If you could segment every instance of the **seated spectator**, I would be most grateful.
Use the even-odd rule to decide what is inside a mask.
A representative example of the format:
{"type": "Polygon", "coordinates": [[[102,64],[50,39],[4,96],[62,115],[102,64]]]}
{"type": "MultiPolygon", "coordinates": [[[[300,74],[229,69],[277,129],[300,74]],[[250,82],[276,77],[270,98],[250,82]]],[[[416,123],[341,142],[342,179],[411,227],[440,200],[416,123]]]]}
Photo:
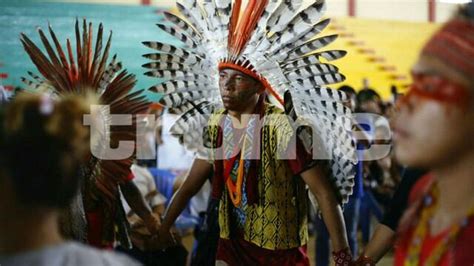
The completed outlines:
{"type": "Polygon", "coordinates": [[[364,112],[378,114],[382,114],[382,103],[380,95],[374,90],[372,89],[367,88],[362,90],[358,92],[357,97],[357,102],[358,106],[357,111],[360,112],[364,112]]]}

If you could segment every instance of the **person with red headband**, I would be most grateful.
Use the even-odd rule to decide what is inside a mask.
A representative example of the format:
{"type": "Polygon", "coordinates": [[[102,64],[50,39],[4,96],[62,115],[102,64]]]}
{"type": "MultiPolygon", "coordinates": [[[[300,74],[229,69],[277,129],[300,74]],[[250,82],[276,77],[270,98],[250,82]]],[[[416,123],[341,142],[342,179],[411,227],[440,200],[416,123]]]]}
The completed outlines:
{"type": "Polygon", "coordinates": [[[409,166],[429,169],[430,173],[419,181],[412,190],[409,199],[409,208],[400,222],[398,241],[395,254],[395,265],[474,265],[473,245],[474,241],[474,144],[471,140],[474,135],[474,2],[465,6],[430,39],[422,51],[418,61],[413,68],[413,85],[400,107],[395,123],[395,150],[398,161],[409,166]]]}
{"type": "Polygon", "coordinates": [[[325,0],[314,0],[300,10],[303,1],[251,0],[241,13],[241,0],[206,1],[184,0],[176,4],[184,18],[164,12],[170,24],[157,24],[160,29],[176,37],[182,43],[179,47],[159,42],[143,42],[147,46],[160,52],[144,56],[155,61],[143,66],[152,70],[145,75],[159,78],[164,82],[149,89],[164,94],[161,103],[182,115],[171,130],[188,149],[196,151],[197,155],[186,180],[174,196],[165,214],[159,235],[163,242],[170,238],[169,230],[189,200],[212,174],[212,198],[219,201],[218,214],[220,234],[215,258],[218,265],[309,265],[306,246],[308,240],[307,219],[309,200],[307,187],[316,200],[331,237],[336,265],[349,265],[352,259],[347,240],[341,207],[352,193],[354,176],[355,150],[349,133],[351,126],[351,110],[342,104],[348,98],[344,93],[323,86],[345,80],[336,66],[320,62],[335,60],[345,55],[344,51],[316,51],[335,40],[335,35],[313,38],[328,25],[329,19],[319,21],[326,6],[325,0]]]}

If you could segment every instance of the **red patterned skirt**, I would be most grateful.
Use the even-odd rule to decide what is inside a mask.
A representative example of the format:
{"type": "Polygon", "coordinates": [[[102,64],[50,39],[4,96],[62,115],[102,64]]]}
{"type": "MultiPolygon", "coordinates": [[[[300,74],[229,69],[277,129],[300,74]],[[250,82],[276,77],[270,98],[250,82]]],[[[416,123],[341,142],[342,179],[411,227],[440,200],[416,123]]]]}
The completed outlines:
{"type": "Polygon", "coordinates": [[[271,250],[262,248],[239,237],[231,240],[223,239],[219,240],[217,253],[216,257],[216,261],[221,261],[231,266],[238,265],[238,266],[263,265],[296,266],[309,266],[309,259],[307,253],[307,249],[306,245],[301,247],[283,250],[271,250]]]}

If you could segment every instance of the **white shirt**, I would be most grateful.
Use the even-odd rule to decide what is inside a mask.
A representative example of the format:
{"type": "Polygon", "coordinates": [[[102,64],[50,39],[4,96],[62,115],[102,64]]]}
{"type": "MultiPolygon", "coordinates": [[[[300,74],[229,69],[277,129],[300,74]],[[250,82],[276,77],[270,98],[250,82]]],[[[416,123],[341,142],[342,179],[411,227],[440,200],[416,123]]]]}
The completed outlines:
{"type": "MultiPolygon", "coordinates": [[[[155,182],[153,177],[148,168],[134,164],[130,168],[134,178],[133,180],[136,185],[144,198],[151,208],[165,203],[167,199],[161,194],[157,190],[155,182]]],[[[122,201],[125,211],[128,215],[131,210],[128,204],[122,196],[122,201]]]]}

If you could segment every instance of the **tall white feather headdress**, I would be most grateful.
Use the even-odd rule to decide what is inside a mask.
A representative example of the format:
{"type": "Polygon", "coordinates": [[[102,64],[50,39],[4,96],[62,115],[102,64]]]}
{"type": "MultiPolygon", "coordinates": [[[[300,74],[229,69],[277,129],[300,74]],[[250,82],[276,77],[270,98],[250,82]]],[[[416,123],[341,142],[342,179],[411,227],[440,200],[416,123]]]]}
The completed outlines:
{"type": "MultiPolygon", "coordinates": [[[[306,6],[302,8],[302,0],[250,0],[245,10],[241,12],[242,0],[236,0],[232,5],[232,0],[177,0],[177,6],[183,17],[165,11],[165,16],[170,24],[160,23],[158,27],[178,39],[182,45],[177,46],[160,42],[142,42],[147,46],[159,52],[143,55],[153,61],[143,66],[150,69],[145,75],[164,79],[163,83],[151,87],[150,91],[164,94],[161,103],[182,115],[172,129],[172,133],[181,136],[183,142],[189,149],[198,151],[202,144],[201,130],[214,110],[222,106],[218,82],[218,70],[224,68],[234,68],[260,80],[266,88],[285,108],[285,112],[294,118],[303,118],[304,124],[310,125],[319,145],[319,150],[332,158],[331,168],[333,180],[340,193],[341,198],[345,203],[352,192],[356,156],[351,134],[351,111],[342,104],[346,97],[345,93],[325,87],[325,85],[341,82],[345,79],[336,66],[321,61],[332,61],[345,56],[346,52],[338,50],[319,50],[335,40],[337,36],[332,35],[315,38],[329,23],[329,19],[321,20],[326,7],[325,0],[313,0],[306,6]]],[[[310,130],[299,130],[299,136],[308,147],[312,146],[310,130]]]]}

